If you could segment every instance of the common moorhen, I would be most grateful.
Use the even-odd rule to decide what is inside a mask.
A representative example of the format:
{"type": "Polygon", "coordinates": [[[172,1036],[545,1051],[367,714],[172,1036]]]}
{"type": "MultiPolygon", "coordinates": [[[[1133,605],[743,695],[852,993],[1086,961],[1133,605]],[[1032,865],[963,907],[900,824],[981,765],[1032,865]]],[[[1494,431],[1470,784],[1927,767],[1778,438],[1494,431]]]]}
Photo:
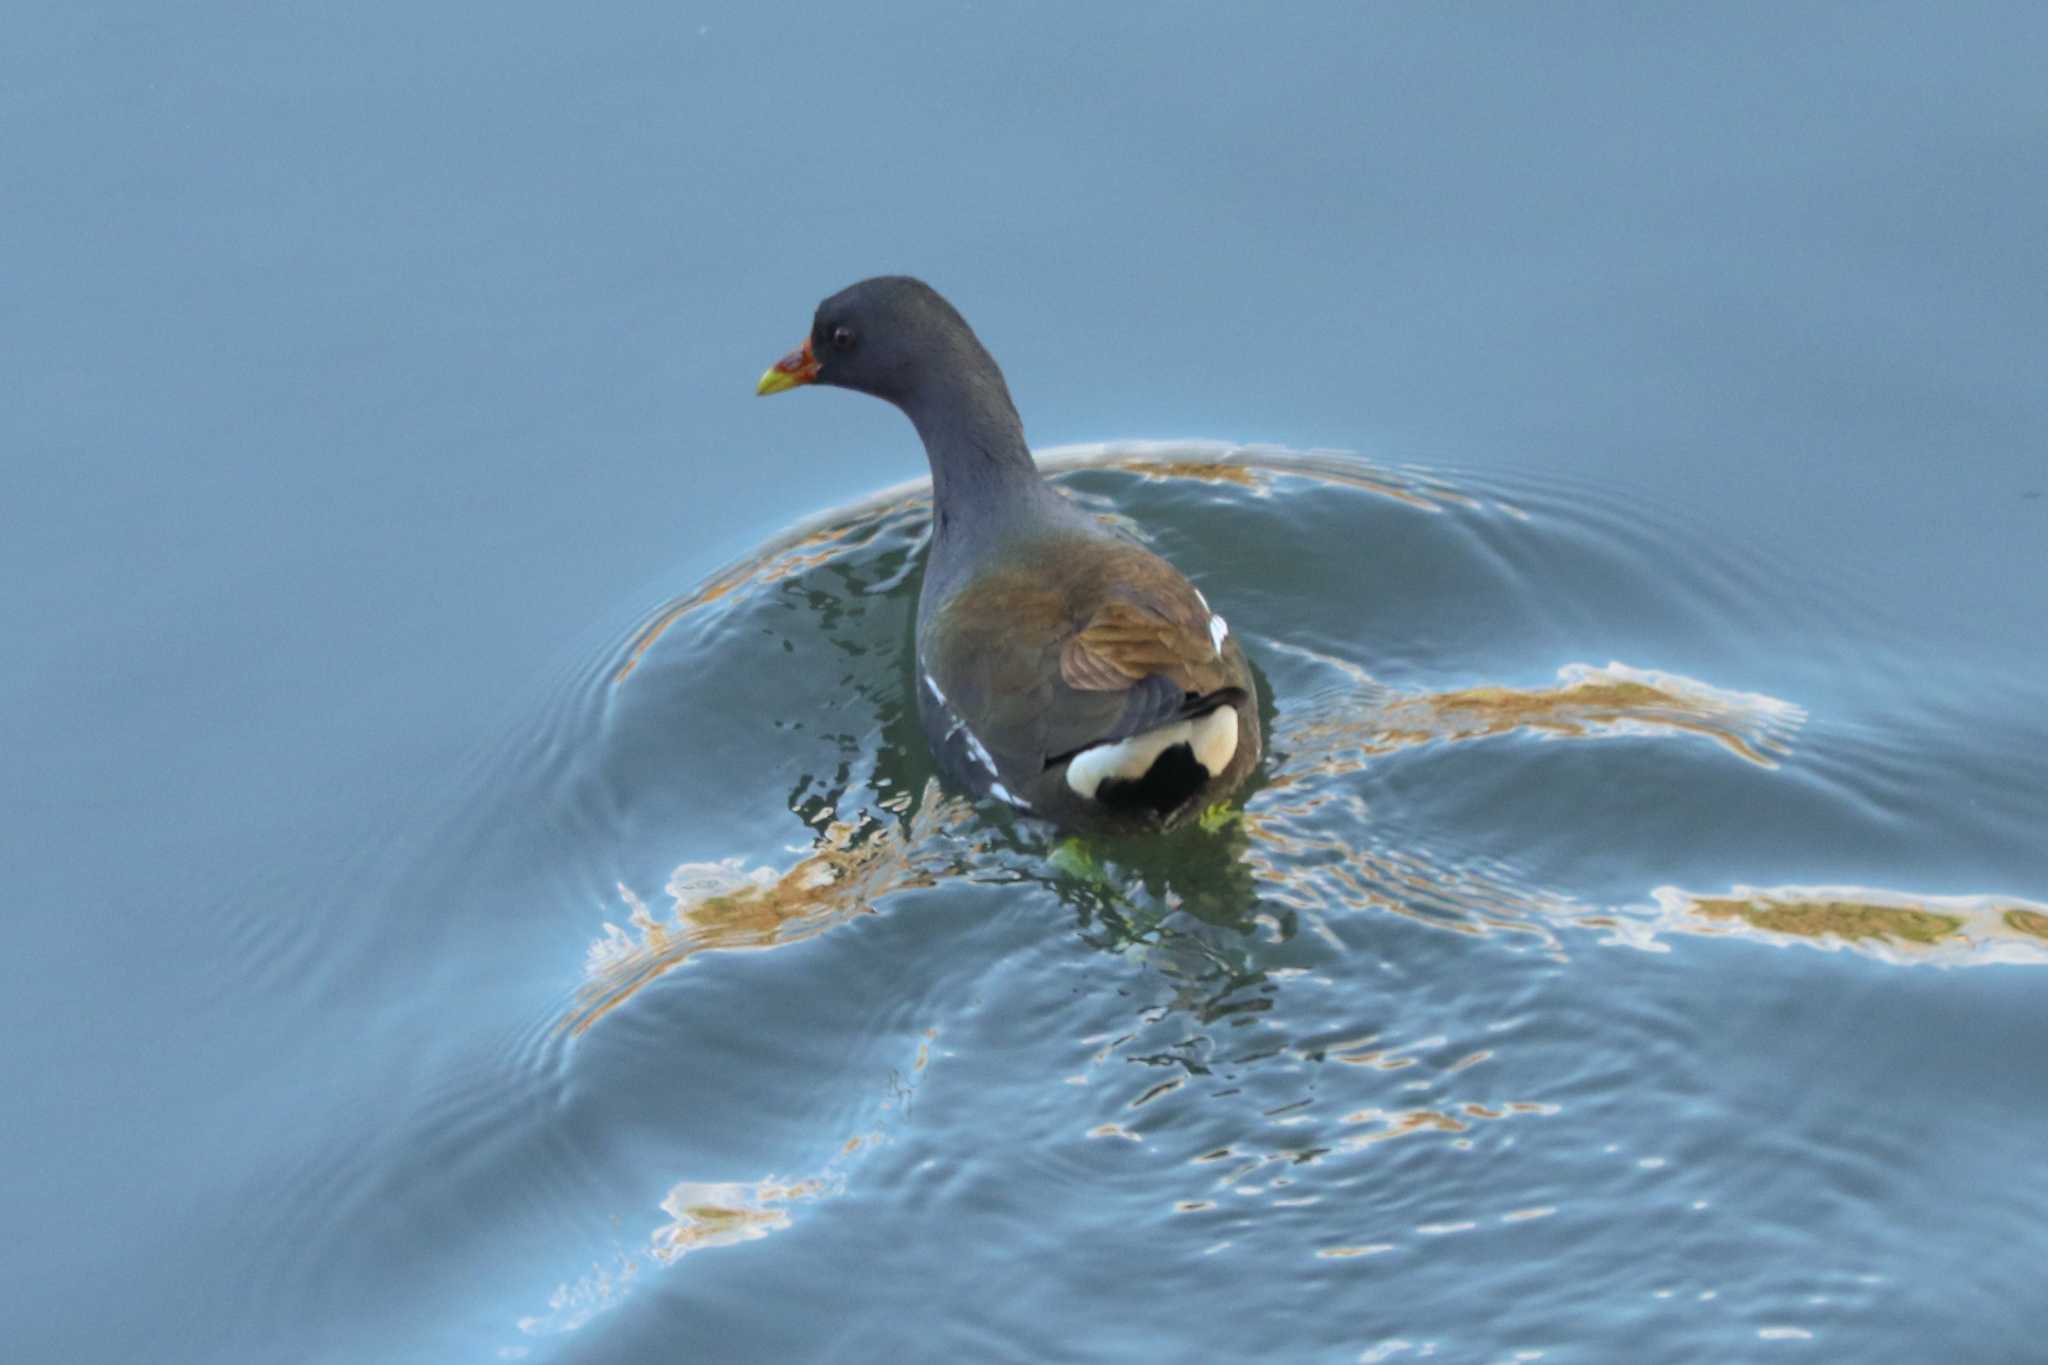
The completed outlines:
{"type": "Polygon", "coordinates": [[[760,395],[816,383],[856,390],[891,402],[909,417],[923,440],[933,477],[933,532],[918,610],[916,638],[919,716],[941,773],[978,798],[989,795],[1069,829],[1120,834],[1169,828],[1209,810],[1239,787],[1260,758],[1261,739],[1254,678],[1240,643],[1198,590],[1166,560],[1097,521],[1045,481],[1033,460],[1001,371],[959,313],[931,287],[911,277],[876,277],[851,286],[819,304],[808,340],[761,376],[760,395]]]}

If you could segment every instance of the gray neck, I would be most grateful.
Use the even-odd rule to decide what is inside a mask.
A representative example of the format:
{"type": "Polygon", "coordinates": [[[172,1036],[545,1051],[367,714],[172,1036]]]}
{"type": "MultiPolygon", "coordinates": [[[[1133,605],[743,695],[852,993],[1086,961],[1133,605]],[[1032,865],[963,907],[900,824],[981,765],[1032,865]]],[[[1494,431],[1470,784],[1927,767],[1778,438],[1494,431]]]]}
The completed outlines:
{"type": "Polygon", "coordinates": [[[977,552],[1060,515],[1070,505],[1044,482],[1026,445],[1022,425],[1000,375],[991,365],[985,372],[969,369],[949,374],[943,382],[901,404],[923,440],[933,477],[934,535],[928,579],[950,580],[977,552]]]}

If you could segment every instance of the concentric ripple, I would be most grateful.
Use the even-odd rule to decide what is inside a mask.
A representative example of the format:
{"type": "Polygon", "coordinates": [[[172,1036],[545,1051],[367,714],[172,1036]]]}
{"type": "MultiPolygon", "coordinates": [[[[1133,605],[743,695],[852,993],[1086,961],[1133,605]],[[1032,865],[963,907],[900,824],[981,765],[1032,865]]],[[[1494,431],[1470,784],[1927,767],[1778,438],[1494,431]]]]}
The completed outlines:
{"type": "MultiPolygon", "coordinates": [[[[1911,1220],[1969,1197],[1927,1169],[1924,1124],[1842,1133],[1864,1095],[1838,1089],[1806,1010],[1876,1036],[1878,970],[2048,963],[2048,907],[2007,881],[1885,890],[1878,877],[1942,846],[1944,827],[1904,832],[1886,801],[1902,760],[1946,764],[1937,735],[1882,730],[1831,670],[1863,649],[1854,598],[1783,574],[1768,555],[1602,491],[1373,464],[1341,453],[1153,442],[1056,451],[1047,461],[1068,493],[1174,557],[1243,633],[1264,687],[1271,756],[1234,817],[1157,841],[1081,844],[940,790],[912,718],[911,635],[928,507],[917,485],[811,521],[646,616],[555,718],[540,801],[583,835],[571,885],[614,884],[557,970],[572,996],[533,1041],[565,1104],[646,1111],[653,1147],[561,1179],[640,1194],[587,1212],[608,1227],[533,1289],[502,1355],[544,1354],[601,1329],[620,1354],[718,1331],[745,1265],[790,1283],[886,1244],[892,1273],[863,1277],[831,1340],[877,1342],[914,1315],[944,1358],[1050,1350],[1115,1360],[1195,1348],[1171,1302],[1232,1292],[1266,1308],[1203,1322],[1202,1352],[1261,1356],[1283,1322],[1290,1359],[1369,1359],[1416,1353],[1535,1358],[1561,1339],[1739,1356],[1767,1340],[1869,1345],[1873,1308],[1915,1272],[1911,1220]],[[1136,1257],[1164,1294],[1155,1312],[1113,1289],[1136,1257]],[[1306,1293],[1326,1306],[1308,1322],[1282,1308],[1306,1293]]],[[[2010,1204],[1980,1209],[1986,1227],[2023,1216],[2010,1204]]]]}

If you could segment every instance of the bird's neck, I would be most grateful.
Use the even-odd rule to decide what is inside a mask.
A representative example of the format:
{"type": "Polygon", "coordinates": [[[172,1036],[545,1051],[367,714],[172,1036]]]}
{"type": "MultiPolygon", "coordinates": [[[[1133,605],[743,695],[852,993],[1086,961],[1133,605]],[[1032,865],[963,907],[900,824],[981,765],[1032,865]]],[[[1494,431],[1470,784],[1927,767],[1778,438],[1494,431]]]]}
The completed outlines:
{"type": "Polygon", "coordinates": [[[923,441],[932,473],[936,551],[971,535],[996,538],[1008,527],[1028,524],[1043,513],[1049,500],[1057,498],[1040,474],[1025,441],[1022,424],[999,373],[954,376],[946,386],[903,405],[923,441]]]}

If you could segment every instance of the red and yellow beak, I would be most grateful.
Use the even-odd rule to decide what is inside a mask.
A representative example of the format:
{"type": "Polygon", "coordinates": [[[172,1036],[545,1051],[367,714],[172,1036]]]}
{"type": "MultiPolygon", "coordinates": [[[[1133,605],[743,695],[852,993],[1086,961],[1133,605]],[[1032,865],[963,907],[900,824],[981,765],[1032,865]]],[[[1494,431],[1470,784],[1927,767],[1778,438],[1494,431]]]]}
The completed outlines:
{"type": "Polygon", "coordinates": [[[799,348],[779,360],[763,374],[757,386],[757,397],[784,392],[799,386],[814,383],[821,365],[813,355],[811,341],[807,338],[799,348]]]}

